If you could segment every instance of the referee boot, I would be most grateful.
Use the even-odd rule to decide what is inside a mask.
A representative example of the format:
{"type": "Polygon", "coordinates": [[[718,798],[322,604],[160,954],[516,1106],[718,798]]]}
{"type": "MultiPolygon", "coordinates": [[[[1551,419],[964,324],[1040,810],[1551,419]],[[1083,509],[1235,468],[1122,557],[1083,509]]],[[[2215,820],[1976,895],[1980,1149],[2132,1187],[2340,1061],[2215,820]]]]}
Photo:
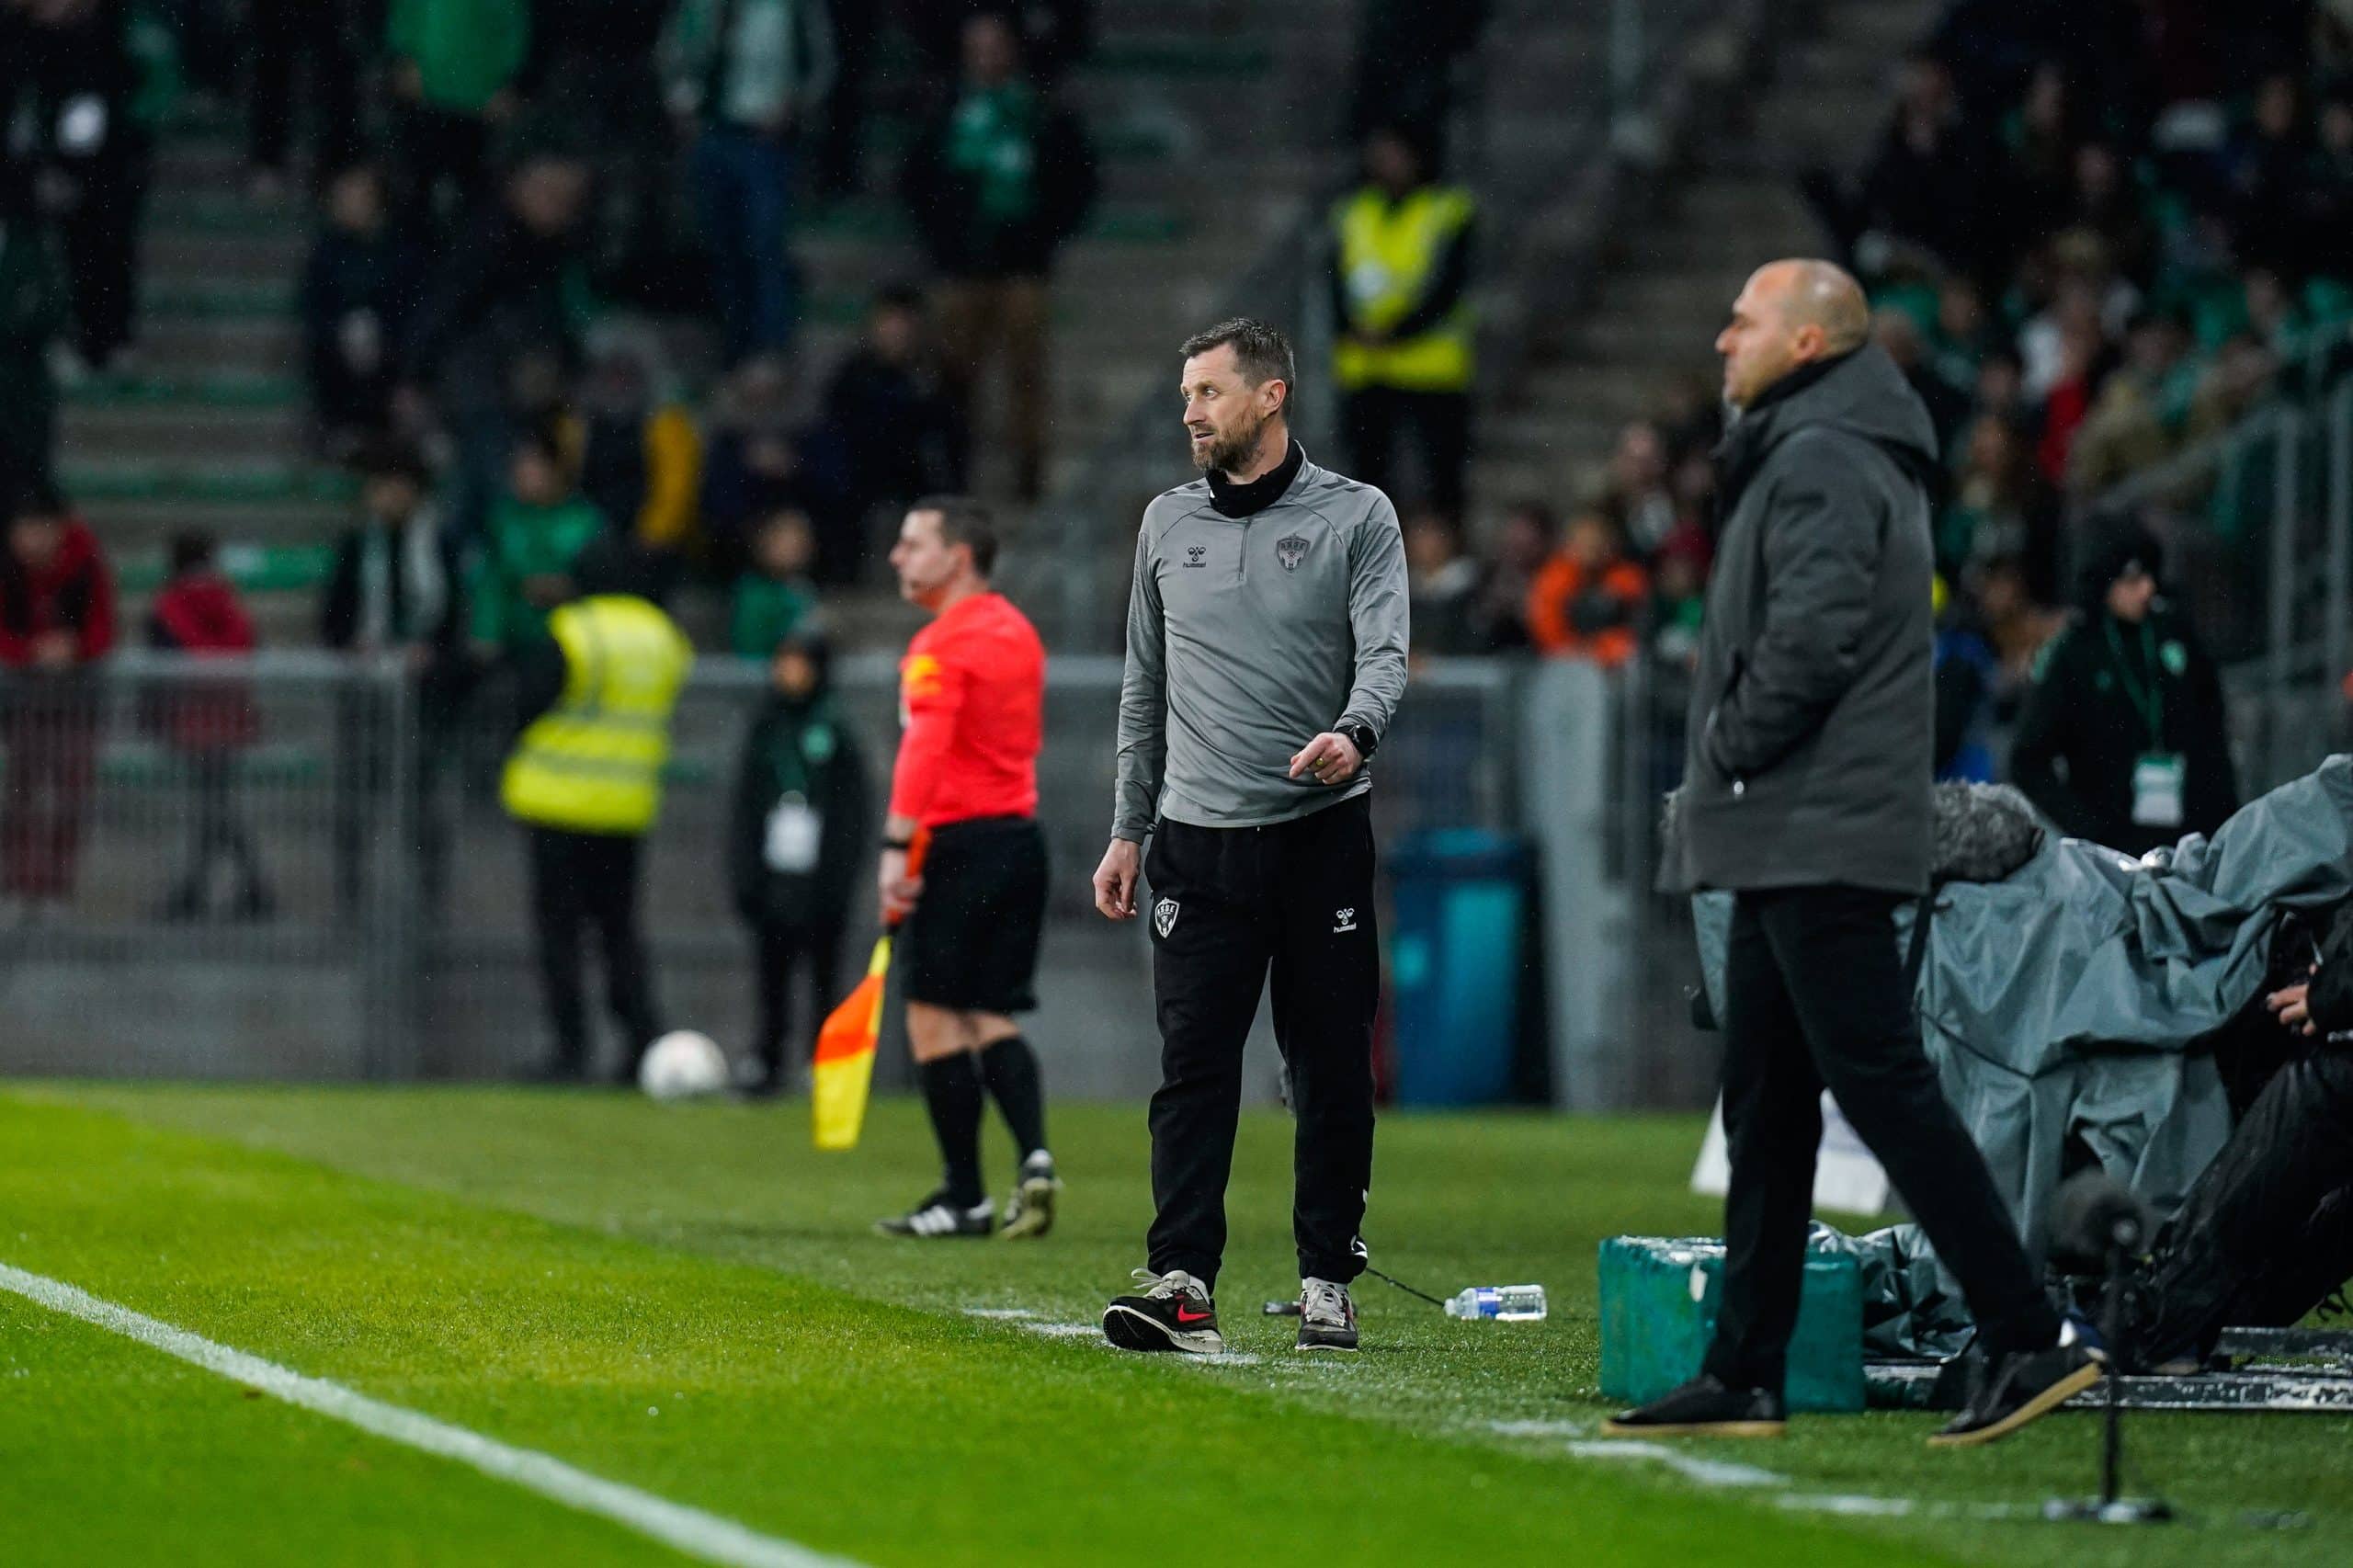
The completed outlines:
{"type": "Polygon", "coordinates": [[[1146,1352],[1172,1351],[1193,1354],[1220,1354],[1226,1348],[1217,1326],[1214,1306],[1206,1286],[1185,1271],[1176,1270],[1161,1276],[1147,1268],[1133,1270],[1133,1279],[1145,1288],[1140,1292],[1118,1297],[1108,1306],[1102,1320],[1107,1341],[1118,1348],[1146,1352]]]}
{"type": "Polygon", "coordinates": [[[1346,1285],[1311,1277],[1302,1280],[1302,1299],[1296,1348],[1302,1351],[1319,1350],[1358,1351],[1359,1345],[1357,1312],[1346,1285]]]}
{"type": "Polygon", "coordinates": [[[906,1214],[876,1221],[875,1229],[885,1235],[920,1239],[946,1239],[990,1236],[995,1228],[994,1202],[984,1198],[978,1205],[968,1208],[954,1202],[948,1189],[942,1188],[926,1198],[906,1214]]]}
{"type": "Polygon", "coordinates": [[[1057,1198],[1063,1187],[1051,1154],[1041,1149],[1031,1153],[1022,1164],[1018,1186],[1006,1210],[1006,1219],[998,1233],[1001,1239],[1041,1238],[1050,1233],[1054,1222],[1057,1198]]]}
{"type": "Polygon", "coordinates": [[[1786,1408],[1781,1395],[1763,1388],[1734,1389],[1711,1374],[1702,1374],[1646,1404],[1622,1413],[1602,1424],[1604,1435],[1621,1437],[1686,1436],[1743,1437],[1780,1437],[1786,1432],[1786,1408]]]}

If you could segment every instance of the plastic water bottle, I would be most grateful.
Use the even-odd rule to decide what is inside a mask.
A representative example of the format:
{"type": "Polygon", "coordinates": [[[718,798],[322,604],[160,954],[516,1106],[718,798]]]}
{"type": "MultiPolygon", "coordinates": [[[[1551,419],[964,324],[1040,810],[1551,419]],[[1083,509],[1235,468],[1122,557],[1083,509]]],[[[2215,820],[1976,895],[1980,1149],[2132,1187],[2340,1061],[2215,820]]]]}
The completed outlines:
{"type": "Polygon", "coordinates": [[[1449,1317],[1513,1322],[1541,1321],[1547,1316],[1546,1294],[1540,1285],[1515,1285],[1511,1286],[1467,1288],[1443,1304],[1449,1317]]]}

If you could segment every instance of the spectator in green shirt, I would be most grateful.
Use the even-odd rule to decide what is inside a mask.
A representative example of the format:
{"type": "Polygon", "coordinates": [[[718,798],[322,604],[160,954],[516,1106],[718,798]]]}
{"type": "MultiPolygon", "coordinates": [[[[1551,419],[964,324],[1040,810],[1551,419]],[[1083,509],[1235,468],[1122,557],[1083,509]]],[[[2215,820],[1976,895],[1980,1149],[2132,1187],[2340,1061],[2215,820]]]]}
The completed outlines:
{"type": "Polygon", "coordinates": [[[794,506],[767,513],[756,527],[751,543],[751,565],[734,585],[729,644],[738,657],[767,659],[783,640],[801,626],[816,607],[816,593],[808,574],[815,554],[815,532],[808,514],[794,506]]]}
{"type": "Polygon", "coordinates": [[[485,190],[493,131],[513,116],[520,101],[515,83],[525,62],[530,37],[530,0],[392,0],[386,35],[395,109],[394,134],[404,177],[403,206],[412,219],[439,220],[443,186],[453,187],[453,216],[472,206],[485,190]]]}
{"type": "Polygon", "coordinates": [[[536,428],[518,439],[511,457],[508,491],[493,507],[486,540],[470,572],[471,634],[479,651],[508,657],[548,638],[547,613],[575,595],[573,569],[583,551],[607,529],[606,519],[577,493],[576,479],[553,431],[536,428]]]}

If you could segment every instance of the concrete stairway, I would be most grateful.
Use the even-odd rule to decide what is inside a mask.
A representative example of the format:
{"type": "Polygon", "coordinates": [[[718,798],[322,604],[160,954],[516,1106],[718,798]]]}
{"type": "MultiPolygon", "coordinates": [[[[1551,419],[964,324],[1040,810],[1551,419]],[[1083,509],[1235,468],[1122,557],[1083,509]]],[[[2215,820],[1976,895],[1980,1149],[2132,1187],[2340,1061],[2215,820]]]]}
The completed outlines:
{"type": "Polygon", "coordinates": [[[1893,64],[1935,18],[1935,0],[1823,0],[1798,12],[1798,36],[1756,42],[1770,61],[1768,85],[1747,101],[1700,105],[1703,126],[1685,165],[1663,176],[1652,206],[1627,215],[1609,243],[1597,296],[1580,311],[1541,325],[1524,375],[1483,415],[1472,479],[1474,499],[1487,508],[1534,496],[1563,506],[1596,490],[1620,428],[1655,412],[1680,378],[1714,378],[1713,338],[1744,279],[1756,266],[1781,256],[1820,253],[1824,237],[1796,188],[1796,172],[1816,163],[1847,169],[1863,157],[1888,113],[1893,64]]]}
{"type": "MultiPolygon", "coordinates": [[[[1290,222],[1322,174],[1354,28],[1356,0],[1293,0],[1279,8],[1247,0],[1213,0],[1177,21],[1147,0],[1104,0],[1098,50],[1069,87],[1103,154],[1104,200],[1089,233],[1067,252],[1056,299],[1053,479],[1066,484],[1090,449],[1171,366],[1174,347],[1222,297],[1223,284],[1290,222]],[[1256,101],[1250,137],[1230,134],[1237,94],[1256,101]]],[[[243,197],[233,128],[193,124],[168,137],[161,152],[142,264],[144,297],[138,379],[69,393],[60,457],[66,483],[116,554],[134,615],[159,572],[163,541],[176,528],[208,525],[228,543],[231,570],[246,583],[271,645],[306,644],[324,545],[347,515],[348,485],[306,460],[292,292],[308,243],[310,215],[299,206],[258,207],[243,197]]],[[[891,190],[907,119],[886,112],[870,137],[870,198],[805,215],[796,247],[811,295],[800,365],[813,385],[851,342],[865,300],[877,284],[921,274],[891,190]]]]}

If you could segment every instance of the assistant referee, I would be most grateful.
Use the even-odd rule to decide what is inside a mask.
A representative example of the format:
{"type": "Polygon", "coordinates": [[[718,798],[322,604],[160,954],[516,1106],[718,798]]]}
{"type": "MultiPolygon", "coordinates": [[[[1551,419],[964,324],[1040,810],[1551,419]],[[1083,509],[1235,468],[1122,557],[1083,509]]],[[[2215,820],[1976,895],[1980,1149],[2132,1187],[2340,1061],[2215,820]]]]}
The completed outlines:
{"type": "Polygon", "coordinates": [[[942,1186],[906,1213],[879,1222],[885,1233],[927,1239],[987,1235],[997,1230],[995,1210],[984,1192],[978,1149],[985,1096],[995,1097],[1014,1138],[1019,1170],[1001,1235],[1040,1237],[1051,1228],[1060,1182],[1045,1140],[1043,1092],[1038,1060],[1012,1015],[1031,1009],[1048,877],[1045,845],[1038,824],[1036,762],[1041,744],[1045,651],[1031,623],[989,583],[999,543],[991,513],[971,498],[942,495],[918,500],[908,511],[890,558],[904,597],[934,617],[911,642],[901,670],[902,736],[877,880],[884,915],[904,918],[898,943],[910,1046],[943,1160],[942,1186]],[[929,834],[928,852],[918,875],[908,875],[909,850],[918,831],[929,834]]]}
{"type": "Polygon", "coordinates": [[[1155,1213],[1138,1292],[1113,1300],[1103,1317],[1107,1338],[1120,1348],[1208,1353],[1222,1349],[1211,1296],[1226,1237],[1224,1200],[1238,1119],[1245,1044],[1271,971],[1273,1020],[1297,1112],[1294,1225],[1302,1285],[1300,1349],[1356,1349],[1358,1327],[1348,1289],[1368,1256],[1360,1235],[1373,1146],[1372,1033],[1380,978],[1367,765],[1405,688],[1409,598],[1399,520],[1383,493],[1312,464],[1287,429],[1295,358],[1279,330],[1243,318],[1201,332],[1182,346],[1185,421],[1200,480],[1156,497],[1142,520],[1130,606],[1112,840],[1093,881],[1097,909],[1113,921],[1135,917],[1139,873],[1148,881],[1164,1081],[1150,1105],[1155,1213]]]}

